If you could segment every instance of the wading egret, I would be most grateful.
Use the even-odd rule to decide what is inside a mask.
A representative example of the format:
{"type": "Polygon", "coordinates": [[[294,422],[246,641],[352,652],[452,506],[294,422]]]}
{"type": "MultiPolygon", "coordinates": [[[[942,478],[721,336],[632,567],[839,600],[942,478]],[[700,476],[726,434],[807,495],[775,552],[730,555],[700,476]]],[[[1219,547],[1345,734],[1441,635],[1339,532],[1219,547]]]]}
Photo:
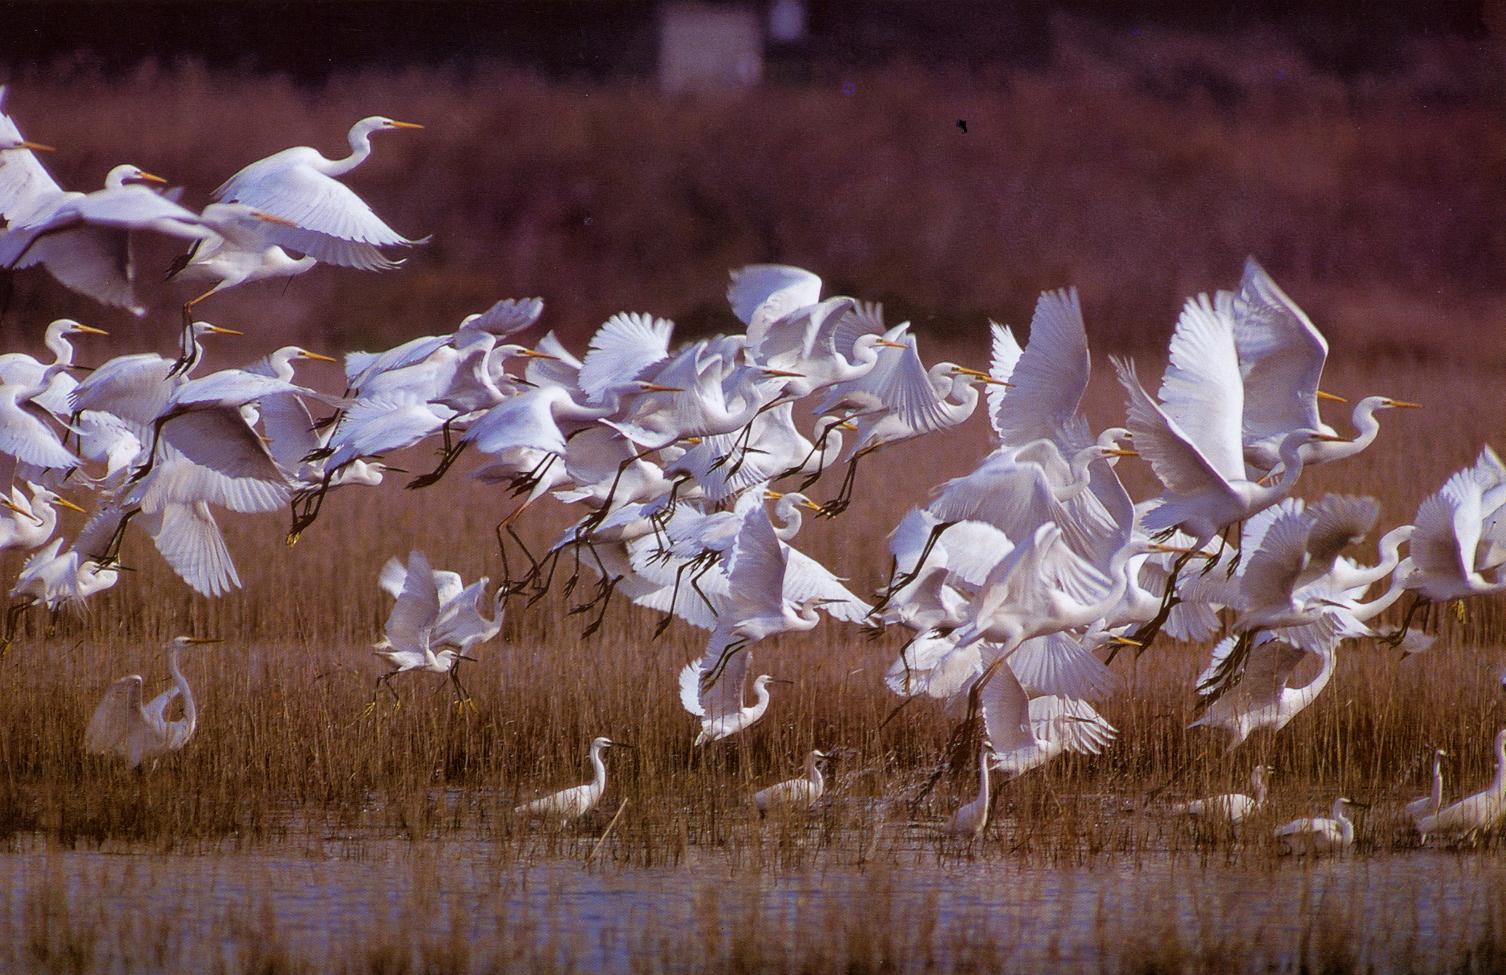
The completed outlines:
{"type": "Polygon", "coordinates": [[[989,817],[990,807],[990,791],[989,772],[994,750],[993,743],[985,737],[980,745],[978,760],[978,791],[975,798],[956,810],[950,818],[945,828],[947,835],[971,845],[982,838],[989,817]]]}
{"type": "Polygon", "coordinates": [[[633,746],[602,736],[592,740],[589,750],[589,757],[593,770],[593,778],[591,782],[559,791],[515,807],[513,814],[531,818],[557,820],[562,826],[588,812],[597,804],[606,786],[606,769],[603,759],[604,752],[611,747],[633,748],[633,746]]]}
{"type": "Polygon", "coordinates": [[[1265,804],[1268,792],[1267,777],[1273,770],[1268,766],[1256,765],[1250,774],[1250,794],[1237,793],[1216,795],[1189,801],[1176,803],[1168,807],[1173,814],[1185,816],[1200,822],[1236,829],[1265,804]]]}
{"type": "Polygon", "coordinates": [[[830,758],[829,753],[814,749],[807,755],[805,775],[777,783],[753,794],[753,801],[761,818],[775,811],[808,811],[819,801],[824,793],[825,783],[820,767],[821,763],[830,758]]]}
{"type": "Polygon", "coordinates": [[[1430,793],[1406,804],[1403,809],[1404,814],[1411,819],[1421,838],[1421,843],[1426,844],[1427,834],[1421,829],[1421,821],[1438,813],[1442,807],[1443,776],[1442,771],[1442,759],[1448,755],[1444,749],[1434,749],[1432,761],[1432,784],[1430,793]]]}
{"type": "Polygon", "coordinates": [[[1357,804],[1346,798],[1340,797],[1332,805],[1330,818],[1317,817],[1296,819],[1277,828],[1274,835],[1280,847],[1280,852],[1287,855],[1320,855],[1345,852],[1354,845],[1354,825],[1347,813],[1348,808],[1357,804]]]}

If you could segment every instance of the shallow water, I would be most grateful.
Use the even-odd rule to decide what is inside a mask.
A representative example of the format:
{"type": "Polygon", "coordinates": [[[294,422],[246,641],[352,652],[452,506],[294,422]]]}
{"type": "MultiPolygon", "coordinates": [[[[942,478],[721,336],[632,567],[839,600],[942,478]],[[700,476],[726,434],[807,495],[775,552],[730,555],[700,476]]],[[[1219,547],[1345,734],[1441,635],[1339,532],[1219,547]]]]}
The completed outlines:
{"type": "MultiPolygon", "coordinates": [[[[616,971],[719,967],[735,957],[777,970],[812,957],[843,968],[856,957],[892,962],[899,971],[962,966],[1118,970],[1149,952],[1166,959],[1224,959],[1214,969],[1293,970],[1319,953],[1357,967],[1438,969],[1506,924],[1506,868],[1496,854],[1419,851],[1306,863],[1268,858],[1182,855],[1103,856],[1081,866],[1045,865],[1016,857],[940,858],[932,847],[902,844],[859,866],[841,853],[815,853],[799,869],[734,868],[722,852],[691,850],[681,866],[656,869],[581,863],[592,842],[568,839],[561,857],[472,839],[442,842],[331,838],[299,846],[187,853],[111,852],[31,848],[0,855],[0,969],[19,970],[71,951],[99,971],[247,969],[271,957],[293,970],[373,970],[406,958],[413,966],[479,970],[515,967],[616,971]]],[[[815,830],[791,842],[815,843],[815,830]]]]}

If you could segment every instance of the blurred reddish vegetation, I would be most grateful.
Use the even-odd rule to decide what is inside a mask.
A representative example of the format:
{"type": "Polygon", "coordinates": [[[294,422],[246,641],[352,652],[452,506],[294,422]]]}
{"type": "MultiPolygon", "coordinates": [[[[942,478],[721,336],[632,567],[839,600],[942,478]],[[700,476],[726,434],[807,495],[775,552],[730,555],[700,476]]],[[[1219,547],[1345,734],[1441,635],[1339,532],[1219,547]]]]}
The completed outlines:
{"type": "MultiPolygon", "coordinates": [[[[616,309],[649,310],[680,322],[682,335],[735,328],[722,297],[728,269],[752,261],[783,261],[811,267],[835,290],[886,301],[891,321],[911,317],[922,332],[980,338],[986,317],[1023,325],[1039,289],[1071,283],[1081,288],[1095,344],[1122,348],[1161,345],[1186,294],[1234,284],[1244,255],[1254,254],[1348,351],[1443,357],[1451,344],[1500,357],[1506,282],[1506,143],[1500,89],[1482,51],[1445,40],[1417,42],[1406,69],[1381,77],[1325,75],[1272,35],[1226,40],[1164,31],[1108,35],[1081,28],[1057,42],[1050,66],[978,77],[942,76],[905,66],[809,84],[690,98],[664,98],[648,87],[559,85],[500,67],[347,74],[313,88],[281,77],[215,73],[199,64],[144,64],[124,78],[76,62],[13,76],[6,106],[29,136],[61,148],[47,163],[68,188],[94,188],[109,166],[127,160],[169,177],[195,206],[239,166],[288,145],[309,144],[339,156],[348,125],[373,112],[426,123],[426,132],[388,135],[349,181],[401,233],[434,236],[399,272],[379,276],[326,267],[291,282],[253,285],[204,304],[204,317],[336,352],[447,328],[501,296],[542,295],[548,324],[576,344],[616,309]]],[[[155,283],[167,251],[148,246],[141,257],[154,310],[140,326],[69,296],[34,273],[16,277],[3,331],[25,342],[50,318],[67,313],[167,347],[184,288],[155,283]]]]}

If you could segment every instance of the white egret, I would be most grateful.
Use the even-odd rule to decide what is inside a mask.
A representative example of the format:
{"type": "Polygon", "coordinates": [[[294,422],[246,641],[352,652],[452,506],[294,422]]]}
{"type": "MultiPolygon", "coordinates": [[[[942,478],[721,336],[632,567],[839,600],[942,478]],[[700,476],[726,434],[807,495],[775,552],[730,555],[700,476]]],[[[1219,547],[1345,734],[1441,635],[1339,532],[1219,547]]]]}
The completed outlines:
{"type": "Polygon", "coordinates": [[[1410,801],[1403,808],[1404,815],[1411,819],[1421,838],[1421,843],[1426,844],[1427,834],[1423,832],[1420,824],[1423,819],[1437,814],[1442,809],[1443,776],[1442,771],[1442,760],[1448,753],[1442,748],[1434,750],[1432,760],[1431,792],[1427,795],[1410,801]]]}
{"type": "Polygon", "coordinates": [[[0,505],[9,510],[11,514],[0,518],[0,551],[13,548],[30,549],[39,546],[52,537],[57,525],[57,512],[54,505],[82,513],[84,509],[44,487],[28,482],[29,498],[22,494],[19,486],[12,485],[9,497],[0,496],[0,505]]]}
{"type": "Polygon", "coordinates": [[[81,460],[64,445],[58,435],[48,423],[52,415],[33,401],[47,391],[53,373],[61,371],[62,365],[48,366],[41,381],[34,385],[15,385],[0,382],[0,455],[9,455],[21,463],[41,468],[64,469],[79,466],[81,460]]]}
{"type": "Polygon", "coordinates": [[[360,197],[336,179],[360,165],[371,153],[371,135],[381,131],[423,128],[416,124],[373,115],[354,124],[347,135],[351,153],[342,159],[330,160],[309,146],[289,148],[247,165],[214,191],[214,198],[226,203],[241,203],[296,225],[269,224],[264,233],[270,242],[328,264],[368,270],[388,270],[398,265],[383,254],[379,248],[412,246],[425,242],[404,237],[385,224],[360,197]]]}
{"type": "Polygon", "coordinates": [[[752,798],[761,818],[773,812],[786,811],[795,812],[811,810],[824,795],[825,784],[820,765],[830,757],[829,753],[813,749],[806,758],[805,775],[777,783],[756,792],[752,798]]]}
{"type": "Polygon", "coordinates": [[[1340,854],[1353,847],[1354,841],[1354,825],[1347,812],[1348,808],[1357,804],[1346,798],[1340,797],[1333,804],[1330,818],[1317,817],[1297,819],[1282,825],[1275,830],[1274,835],[1283,854],[1311,855],[1340,854]]]}
{"type": "Polygon", "coordinates": [[[1119,733],[1086,701],[1053,695],[1030,698],[1012,667],[1002,660],[991,676],[986,672],[977,679],[982,686],[977,695],[988,738],[995,744],[990,766],[1007,781],[1048,763],[1068,751],[1083,754],[1099,754],[1119,733]]]}
{"type": "MultiPolygon", "coordinates": [[[[373,647],[373,653],[387,663],[390,669],[377,678],[367,712],[374,710],[379,692],[384,686],[397,702],[401,701],[389,682],[400,673],[419,670],[448,675],[457,692],[457,704],[463,705],[471,699],[458,679],[458,660],[467,659],[458,646],[437,649],[436,631],[441,611],[440,581],[449,582],[449,578],[433,571],[422,552],[412,551],[402,581],[402,587],[384,625],[384,638],[373,647]]],[[[381,572],[381,582],[384,589],[388,589],[396,575],[388,564],[381,572]]],[[[458,599],[461,594],[456,592],[449,598],[458,599]]]]}
{"type": "Polygon", "coordinates": [[[1477,595],[1506,591],[1506,571],[1496,566],[1492,575],[1485,575],[1476,562],[1484,526],[1484,487],[1470,468],[1453,474],[1440,490],[1424,500],[1418,508],[1409,545],[1409,557],[1414,567],[1405,584],[1428,600],[1440,602],[1477,595]]]}
{"type": "Polygon", "coordinates": [[[78,383],[68,397],[73,412],[95,411],[109,413],[123,420],[144,443],[148,440],[153,422],[163,412],[175,390],[188,381],[188,376],[203,358],[202,338],[211,335],[242,336],[242,331],[198,321],[190,328],[190,354],[187,362],[168,359],[154,353],[140,353],[115,357],[103,363],[78,383]]]}
{"type": "Polygon", "coordinates": [[[1435,813],[1416,820],[1416,830],[1424,836],[1440,833],[1463,836],[1467,839],[1471,839],[1499,824],[1506,816],[1506,728],[1495,735],[1494,746],[1496,761],[1494,777],[1486,788],[1441,808],[1435,813]]]}
{"type": "MultiPolygon", "coordinates": [[[[1311,654],[1271,636],[1257,637],[1241,677],[1231,688],[1209,704],[1205,712],[1188,726],[1217,728],[1229,734],[1227,750],[1233,751],[1258,729],[1280,730],[1316,699],[1332,677],[1336,664],[1336,650],[1329,648],[1311,654]],[[1302,685],[1288,686],[1298,666],[1311,655],[1318,658],[1320,666],[1316,673],[1302,685]]],[[[1234,649],[1238,638],[1232,636],[1224,639],[1214,648],[1210,665],[1199,678],[1199,685],[1212,681],[1234,649]]]]}
{"type": "MultiPolygon", "coordinates": [[[[53,363],[43,363],[34,357],[21,353],[0,354],[0,382],[16,385],[33,386],[41,383],[50,366],[57,365],[66,368],[74,366],[74,349],[67,336],[80,334],[109,335],[107,331],[63,317],[50,323],[44,333],[44,347],[53,354],[53,363]]],[[[56,371],[55,375],[66,375],[56,371]]]]}
{"type": "Polygon", "coordinates": [[[1223,794],[1172,804],[1168,809],[1173,814],[1187,817],[1199,822],[1237,830],[1244,822],[1266,803],[1268,792],[1267,776],[1273,771],[1269,766],[1258,765],[1250,772],[1250,794],[1239,793],[1223,794]]]}
{"type": "Polygon", "coordinates": [[[954,811],[944,829],[947,835],[970,846],[981,839],[986,828],[990,810],[990,789],[989,772],[994,750],[993,744],[986,736],[980,744],[978,759],[978,791],[975,798],[954,811]]]}
{"type": "Polygon", "coordinates": [[[312,269],[318,261],[307,254],[294,258],[270,238],[266,230],[269,225],[297,227],[292,221],[240,203],[216,203],[205,207],[198,216],[201,223],[212,232],[196,240],[187,252],[174,260],[167,274],[167,280],[210,280],[216,282],[208,290],[188,300],[183,306],[184,327],[190,326],[194,307],[215,294],[239,285],[276,277],[293,277],[312,269]]]}
{"type": "Polygon", "coordinates": [[[199,216],[138,183],[165,183],[165,179],[128,164],[111,168],[103,189],[90,193],[61,193],[0,236],[0,268],[21,269],[41,265],[65,287],[108,305],[124,308],[139,317],[146,313],[134,291],[134,272],[130,239],[132,232],[149,231],[185,239],[198,239],[208,234],[199,216]]]}
{"type": "Polygon", "coordinates": [[[602,736],[592,740],[589,750],[589,759],[593,769],[593,778],[591,782],[559,791],[517,806],[513,811],[515,815],[538,819],[557,820],[562,826],[588,812],[597,804],[606,786],[606,769],[602,754],[609,748],[633,748],[633,746],[602,736]]]}
{"type": "MultiPolygon", "coordinates": [[[[1301,474],[1300,446],[1319,441],[1335,441],[1343,439],[1310,429],[1290,432],[1281,442],[1282,477],[1267,486],[1246,478],[1239,436],[1239,414],[1227,400],[1238,398],[1237,366],[1229,365],[1235,376],[1213,376],[1199,383],[1200,408],[1188,397],[1188,415],[1199,417],[1191,431],[1184,432],[1181,422],[1172,420],[1148,395],[1138,381],[1133,363],[1118,358],[1113,361],[1129,398],[1128,425],[1138,452],[1147,459],[1167,490],[1141,522],[1152,533],[1178,527],[1194,539],[1193,547],[1199,549],[1230,525],[1254,515],[1289,494],[1301,474]]],[[[1232,340],[1225,334],[1222,343],[1230,346],[1220,358],[1232,360],[1232,340]]],[[[1216,332],[1208,338],[1208,347],[1216,349],[1221,343],[1216,332]]]]}
{"type": "Polygon", "coordinates": [[[768,674],[760,674],[752,682],[753,703],[744,705],[745,687],[752,664],[752,651],[746,651],[728,660],[721,675],[710,688],[703,688],[702,661],[691,662],[682,669],[679,676],[680,700],[686,711],[701,719],[701,729],[693,743],[693,748],[709,744],[745,730],[764,716],[770,703],[769,684],[774,683],[791,684],[795,682],[776,678],[768,674]]]}
{"type": "Polygon", "coordinates": [[[179,666],[179,653],[191,646],[218,643],[218,639],[178,636],[167,645],[168,669],[175,685],[143,704],[143,677],[132,674],[113,683],[95,710],[85,732],[85,749],[92,754],[109,756],[123,760],[132,768],[138,768],[146,761],[185,747],[197,728],[198,712],[192,691],[179,666]],[[183,717],[169,721],[167,711],[173,700],[182,697],[183,717]]]}
{"type": "MultiPolygon", "coordinates": [[[[62,191],[36,158],[34,152],[53,152],[53,147],[25,139],[14,122],[4,111],[0,110],[0,217],[12,223],[25,219],[47,200],[62,191]]],[[[0,85],[0,109],[3,109],[5,86],[0,85]]]]}

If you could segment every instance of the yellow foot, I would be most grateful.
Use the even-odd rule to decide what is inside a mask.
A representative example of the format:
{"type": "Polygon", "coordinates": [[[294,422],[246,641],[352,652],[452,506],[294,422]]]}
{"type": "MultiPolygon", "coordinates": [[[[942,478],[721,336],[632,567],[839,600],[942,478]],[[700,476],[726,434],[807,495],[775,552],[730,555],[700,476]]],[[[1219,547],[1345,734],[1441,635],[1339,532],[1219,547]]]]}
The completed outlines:
{"type": "Polygon", "coordinates": [[[1460,599],[1455,601],[1452,605],[1452,609],[1455,616],[1459,623],[1464,624],[1468,624],[1468,609],[1464,600],[1460,599]]]}

